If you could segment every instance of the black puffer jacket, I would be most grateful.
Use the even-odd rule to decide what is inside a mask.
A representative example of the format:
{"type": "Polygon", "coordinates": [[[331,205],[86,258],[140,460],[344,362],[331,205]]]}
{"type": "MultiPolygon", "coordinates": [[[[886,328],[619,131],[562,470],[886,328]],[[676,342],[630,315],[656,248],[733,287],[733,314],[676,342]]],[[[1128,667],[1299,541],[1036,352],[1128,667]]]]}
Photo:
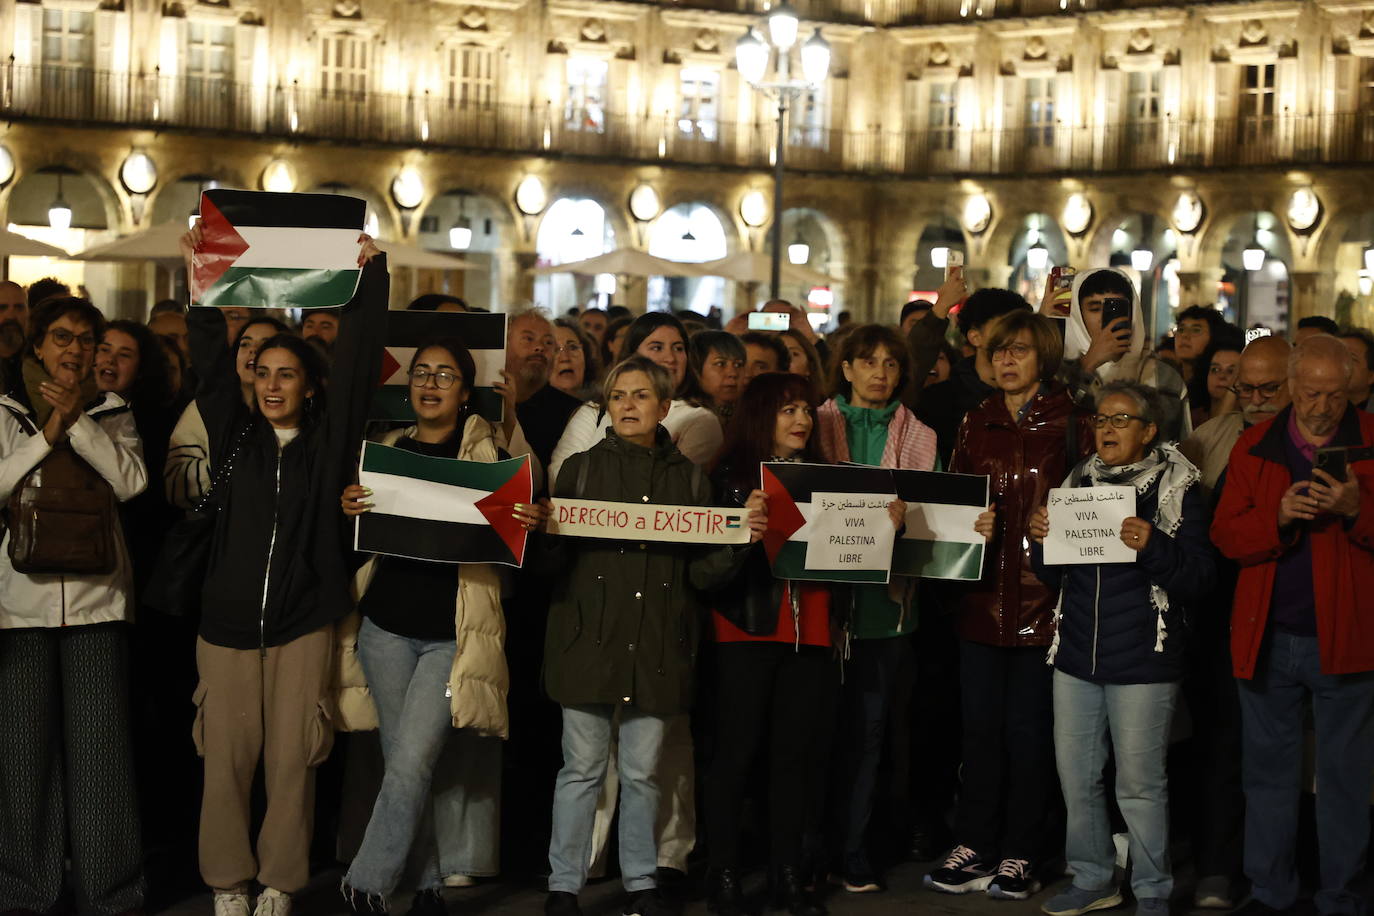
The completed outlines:
{"type": "MultiPolygon", "coordinates": [[[[1054,667],[1070,675],[1097,683],[1162,683],[1180,680],[1183,676],[1188,625],[1184,605],[1208,594],[1216,578],[1215,554],[1208,536],[1208,524],[1199,484],[1195,484],[1184,494],[1181,524],[1172,538],[1156,527],[1133,563],[1045,566],[1039,545],[1032,551],[1036,575],[1052,589],[1063,588],[1054,667]],[[1169,609],[1164,618],[1166,634],[1161,652],[1156,652],[1158,615],[1150,600],[1150,584],[1158,583],[1169,596],[1169,609]]],[[[1158,494],[1153,487],[1137,498],[1136,517],[1154,519],[1158,494]]]]}
{"type": "Polygon", "coordinates": [[[201,379],[196,399],[207,426],[212,467],[221,468],[246,425],[226,491],[221,493],[208,571],[203,589],[200,635],[211,644],[239,650],[282,645],[339,619],[352,609],[345,519],[339,507],[339,493],[351,481],[373,390],[379,376],[389,288],[384,256],[376,256],[365,266],[357,293],[343,311],[323,417],[280,450],[272,426],[255,411],[244,407],[234,359],[225,344],[227,325],[216,308],[193,308],[188,319],[193,360],[201,379]]]}

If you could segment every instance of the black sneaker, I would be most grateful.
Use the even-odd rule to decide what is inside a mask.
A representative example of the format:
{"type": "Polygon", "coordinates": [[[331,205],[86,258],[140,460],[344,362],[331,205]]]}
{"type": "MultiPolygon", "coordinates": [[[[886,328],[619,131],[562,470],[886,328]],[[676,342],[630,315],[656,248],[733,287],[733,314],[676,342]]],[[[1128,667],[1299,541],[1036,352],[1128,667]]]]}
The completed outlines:
{"type": "Polygon", "coordinates": [[[1034,877],[1028,860],[1018,859],[1003,859],[987,888],[988,896],[995,899],[1025,900],[1040,890],[1040,883],[1034,877]]]}
{"type": "Polygon", "coordinates": [[[548,893],[544,906],[545,916],[581,916],[577,895],[567,892],[553,891],[548,893]]]}
{"type": "Polygon", "coordinates": [[[926,888],[950,894],[961,894],[986,891],[992,881],[993,863],[966,846],[958,845],[951,851],[940,866],[923,877],[923,883],[926,888]]]}
{"type": "Polygon", "coordinates": [[[447,916],[447,907],[438,889],[420,890],[414,895],[411,907],[409,911],[410,916],[447,916]]]}
{"type": "Polygon", "coordinates": [[[676,916],[680,911],[680,907],[660,894],[657,888],[633,893],[622,912],[623,916],[676,916]]]}

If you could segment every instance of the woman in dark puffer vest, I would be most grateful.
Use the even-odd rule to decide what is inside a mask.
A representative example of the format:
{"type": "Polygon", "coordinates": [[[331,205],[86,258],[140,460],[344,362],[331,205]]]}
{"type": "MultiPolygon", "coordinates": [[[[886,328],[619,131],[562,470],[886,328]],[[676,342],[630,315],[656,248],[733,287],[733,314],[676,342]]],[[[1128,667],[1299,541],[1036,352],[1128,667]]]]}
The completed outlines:
{"type": "MultiPolygon", "coordinates": [[[[1068,816],[1066,856],[1075,876],[1072,886],[1043,906],[1045,913],[1058,916],[1118,905],[1122,901],[1113,877],[1115,855],[1103,783],[1109,734],[1116,761],[1116,798],[1129,830],[1133,892],[1141,914],[1167,914],[1173,884],[1168,855],[1168,798],[1165,767],[1170,727],[1184,671],[1186,630],[1182,604],[1207,594],[1217,573],[1196,469],[1170,444],[1157,443],[1164,414],[1159,393],[1137,383],[1110,383],[1099,392],[1095,422],[1096,454],[1075,466],[1064,483],[1065,487],[1132,486],[1136,492],[1135,514],[1122,523],[1119,537],[1136,555],[1135,562],[1045,566],[1041,547],[1033,550],[1037,575],[1052,588],[1061,588],[1055,641],[1049,654],[1054,666],[1054,733],[1057,764],[1068,816]]],[[[1032,517],[1027,530],[1038,544],[1050,533],[1048,511],[1041,506],[1032,517]]]]}

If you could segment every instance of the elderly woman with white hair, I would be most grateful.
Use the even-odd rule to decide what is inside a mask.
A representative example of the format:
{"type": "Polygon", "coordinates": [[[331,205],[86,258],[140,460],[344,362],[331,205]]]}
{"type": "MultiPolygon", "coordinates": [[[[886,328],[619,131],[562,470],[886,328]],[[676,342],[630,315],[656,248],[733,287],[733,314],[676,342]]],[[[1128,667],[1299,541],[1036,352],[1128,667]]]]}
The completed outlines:
{"type": "MultiPolygon", "coordinates": [[[[1183,604],[1208,592],[1216,572],[1197,469],[1170,443],[1160,441],[1164,409],[1157,391],[1133,382],[1112,382],[1100,389],[1094,420],[1096,452],[1071,469],[1064,487],[1128,486],[1136,490],[1135,514],[1122,522],[1119,537],[1135,554],[1133,561],[1047,567],[1040,547],[1034,551],[1036,573],[1049,587],[1060,589],[1056,635],[1049,655],[1054,667],[1054,739],[1058,769],[1067,811],[1066,857],[1075,877],[1072,886],[1041,907],[1050,916],[1070,916],[1122,902],[1113,874],[1115,855],[1102,774],[1111,744],[1116,764],[1116,798],[1129,830],[1133,892],[1141,914],[1167,914],[1173,884],[1168,854],[1168,799],[1165,764],[1170,726],[1185,668],[1183,604]]],[[[1027,530],[1038,544],[1052,532],[1046,507],[1033,513],[1027,530]]]]}

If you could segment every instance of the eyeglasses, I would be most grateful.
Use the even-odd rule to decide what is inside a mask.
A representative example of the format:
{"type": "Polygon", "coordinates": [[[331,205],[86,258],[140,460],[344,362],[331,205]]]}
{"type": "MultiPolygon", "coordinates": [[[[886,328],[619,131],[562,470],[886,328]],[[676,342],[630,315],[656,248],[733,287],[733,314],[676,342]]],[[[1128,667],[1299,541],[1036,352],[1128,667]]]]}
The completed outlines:
{"type": "Polygon", "coordinates": [[[1024,359],[1032,352],[1033,348],[1023,343],[1014,343],[1004,346],[990,349],[990,354],[992,358],[997,359],[1009,354],[1017,361],[1024,359]]]}
{"type": "Polygon", "coordinates": [[[1258,392],[1265,401],[1276,395],[1285,383],[1281,382],[1272,382],[1258,386],[1242,383],[1237,384],[1229,390],[1243,400],[1249,400],[1258,392]]]}
{"type": "Polygon", "coordinates": [[[94,348],[97,340],[93,334],[76,335],[66,329],[57,328],[47,331],[51,339],[58,347],[67,347],[75,340],[82,349],[89,350],[94,348]]]}
{"type": "Polygon", "coordinates": [[[418,387],[425,387],[426,383],[432,378],[437,388],[443,390],[451,388],[460,377],[456,374],[445,370],[433,371],[423,368],[415,368],[408,373],[412,384],[418,387]]]}
{"type": "Polygon", "coordinates": [[[574,342],[569,342],[564,344],[553,347],[555,355],[566,353],[570,355],[574,355],[582,352],[583,348],[580,343],[574,342]]]}
{"type": "Polygon", "coordinates": [[[1143,424],[1147,422],[1145,418],[1124,413],[1118,413],[1111,415],[1096,414],[1093,418],[1094,426],[1099,429],[1104,428],[1109,424],[1116,429],[1125,429],[1133,419],[1143,424]]]}

